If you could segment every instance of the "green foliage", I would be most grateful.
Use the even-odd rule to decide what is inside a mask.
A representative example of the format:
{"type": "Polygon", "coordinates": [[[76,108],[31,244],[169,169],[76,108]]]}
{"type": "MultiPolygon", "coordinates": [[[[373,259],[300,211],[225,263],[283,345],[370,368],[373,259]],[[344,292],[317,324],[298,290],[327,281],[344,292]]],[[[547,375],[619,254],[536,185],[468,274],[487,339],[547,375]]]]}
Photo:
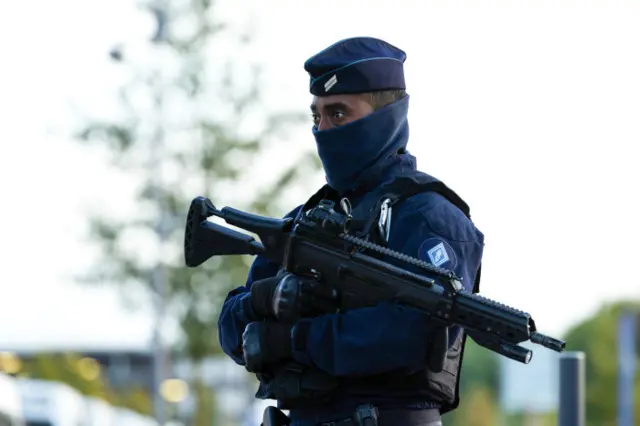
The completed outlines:
{"type": "Polygon", "coordinates": [[[520,412],[516,413],[504,414],[501,423],[504,426],[557,426],[558,424],[557,412],[545,413],[540,413],[520,412]]]}
{"type": "MultiPolygon", "coordinates": [[[[563,338],[567,341],[567,351],[584,351],[586,356],[587,396],[586,394],[587,426],[616,426],[618,361],[617,354],[617,322],[622,311],[640,312],[640,301],[624,301],[605,305],[591,317],[569,329],[563,338]]],[[[525,413],[503,414],[499,422],[491,404],[497,404],[499,384],[498,357],[468,340],[465,355],[461,384],[461,403],[459,408],[452,413],[445,415],[446,425],[459,426],[477,423],[482,425],[501,424],[505,426],[525,426],[531,424],[539,426],[555,426],[557,422],[557,412],[532,415],[525,413]]],[[[636,380],[636,390],[635,417],[640,422],[640,373],[636,380]]],[[[637,339],[640,345],[640,331],[637,339]]]]}
{"type": "Polygon", "coordinates": [[[39,379],[64,383],[77,390],[84,395],[103,399],[112,405],[130,409],[145,415],[151,415],[151,399],[147,391],[141,388],[134,388],[116,391],[110,387],[97,362],[90,358],[85,358],[80,355],[71,353],[58,354],[42,353],[24,362],[20,376],[35,379],[39,379]]]}
{"type": "Polygon", "coordinates": [[[148,416],[153,416],[152,397],[142,386],[136,386],[117,393],[113,399],[113,404],[119,406],[129,409],[148,416]]]}
{"type": "Polygon", "coordinates": [[[193,385],[193,388],[197,402],[198,409],[194,416],[192,425],[196,426],[210,426],[212,423],[212,419],[215,418],[215,401],[213,392],[200,381],[196,381],[193,385]]]}
{"type": "MultiPolygon", "coordinates": [[[[586,401],[588,426],[615,426],[616,422],[618,358],[617,351],[617,322],[621,313],[626,310],[640,312],[640,301],[632,301],[608,304],[601,308],[595,315],[572,328],[566,333],[567,351],[584,351],[586,356],[587,397],[586,401]]],[[[636,375],[635,406],[636,410],[635,417],[640,422],[640,375],[636,375]]]]}
{"type": "Polygon", "coordinates": [[[499,363],[498,355],[478,345],[472,339],[467,338],[465,349],[463,366],[461,376],[461,392],[464,396],[473,389],[479,387],[487,389],[495,396],[498,390],[500,378],[499,363]]]}
{"type": "Polygon", "coordinates": [[[75,354],[38,354],[29,362],[25,366],[23,371],[33,378],[63,382],[76,389],[83,394],[97,397],[109,400],[112,400],[113,396],[107,384],[100,375],[100,370],[87,372],[87,369],[83,367],[82,357],[75,354]]]}
{"type": "MultiPolygon", "coordinates": [[[[149,45],[150,64],[136,64],[125,48],[111,54],[122,67],[129,67],[135,77],[120,88],[119,95],[121,110],[117,117],[88,120],[76,134],[79,141],[98,144],[110,151],[113,166],[144,179],[136,195],[137,214],[122,220],[98,215],[91,218],[91,237],[100,247],[102,255],[98,264],[92,266],[83,280],[92,283],[116,283],[121,286],[125,295],[138,294],[131,289],[140,288],[157,299],[161,297],[167,302],[166,312],[181,324],[184,353],[194,361],[219,352],[215,334],[217,317],[224,297],[230,289],[244,284],[250,259],[237,256],[214,259],[195,269],[185,268],[182,251],[185,218],[190,201],[197,195],[210,196],[215,203],[231,199],[236,208],[244,208],[259,214],[282,214],[280,207],[283,192],[320,164],[309,152],[292,153],[292,159],[298,157],[290,169],[274,171],[274,176],[258,176],[250,170],[252,163],[290,128],[303,118],[304,114],[287,112],[275,114],[264,111],[260,90],[261,67],[241,57],[251,38],[219,21],[212,1],[193,0],[186,2],[170,1],[167,11],[151,11],[166,17],[168,31],[149,45]],[[157,265],[163,265],[168,289],[154,288],[152,278],[157,265]],[[261,185],[251,200],[233,198],[252,191],[249,179],[261,185]],[[157,164],[153,171],[148,170],[150,160],[157,164]],[[135,244],[136,241],[150,241],[149,245],[135,244]],[[225,56],[222,51],[234,52],[232,57],[225,56]],[[159,249],[159,254],[152,256],[148,253],[159,249]]],[[[286,211],[296,206],[285,206],[286,211]]]]}
{"type": "Polygon", "coordinates": [[[499,370],[498,357],[493,353],[478,345],[469,338],[466,343],[463,366],[461,374],[460,393],[460,406],[452,412],[444,416],[443,423],[454,426],[474,424],[483,425],[493,425],[495,420],[499,413],[497,405],[497,396],[499,381],[499,370]]]}
{"type": "Polygon", "coordinates": [[[492,390],[478,385],[467,397],[467,401],[460,410],[462,416],[466,419],[465,424],[469,426],[476,426],[497,425],[498,411],[492,390]]]}

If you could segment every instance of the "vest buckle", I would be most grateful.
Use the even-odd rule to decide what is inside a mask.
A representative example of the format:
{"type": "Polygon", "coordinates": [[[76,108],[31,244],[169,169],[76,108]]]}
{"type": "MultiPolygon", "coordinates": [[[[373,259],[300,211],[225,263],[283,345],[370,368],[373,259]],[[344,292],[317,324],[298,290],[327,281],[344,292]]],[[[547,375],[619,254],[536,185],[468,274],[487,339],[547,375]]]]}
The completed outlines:
{"type": "Polygon", "coordinates": [[[389,240],[391,221],[392,213],[391,201],[388,197],[382,201],[380,208],[380,214],[378,222],[378,229],[380,237],[383,238],[387,244],[389,240]]]}

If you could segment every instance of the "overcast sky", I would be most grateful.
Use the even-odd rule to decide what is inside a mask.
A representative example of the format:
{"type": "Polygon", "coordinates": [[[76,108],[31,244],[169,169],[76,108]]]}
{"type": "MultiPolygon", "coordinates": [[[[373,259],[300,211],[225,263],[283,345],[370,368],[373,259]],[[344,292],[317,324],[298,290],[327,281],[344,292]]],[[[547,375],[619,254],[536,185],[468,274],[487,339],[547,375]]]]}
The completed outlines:
{"type": "MultiPolygon", "coordinates": [[[[640,296],[640,279],[636,272],[640,234],[638,214],[640,111],[640,3],[628,1],[457,1],[328,1],[314,3],[286,0],[270,2],[226,0],[221,6],[233,22],[252,26],[258,36],[253,52],[267,68],[271,106],[304,109],[308,106],[307,77],[301,65],[306,58],[342,38],[363,35],[381,37],[407,51],[406,78],[411,97],[409,150],[417,156],[420,169],[442,179],[469,202],[476,225],[486,234],[482,288],[486,295],[532,313],[541,331],[558,334],[595,311],[604,301],[640,296]]],[[[101,152],[80,147],[67,134],[76,117],[69,105],[85,105],[94,112],[110,104],[118,70],[108,61],[107,52],[115,42],[142,43],[152,31],[153,21],[129,1],[61,0],[39,2],[0,2],[0,138],[3,148],[0,154],[0,235],[2,296],[0,300],[0,348],[39,347],[46,345],[145,346],[150,332],[149,316],[142,310],[134,315],[122,309],[116,290],[80,288],[69,278],[87,265],[94,255],[82,238],[83,216],[89,207],[108,211],[131,205],[132,180],[110,168],[101,152]]],[[[314,143],[308,126],[282,146],[312,147],[314,143]]],[[[309,189],[322,183],[320,175],[310,179],[309,189]]],[[[305,200],[293,198],[286,211],[305,200]]],[[[259,184],[263,170],[256,170],[254,183],[259,184]]]]}

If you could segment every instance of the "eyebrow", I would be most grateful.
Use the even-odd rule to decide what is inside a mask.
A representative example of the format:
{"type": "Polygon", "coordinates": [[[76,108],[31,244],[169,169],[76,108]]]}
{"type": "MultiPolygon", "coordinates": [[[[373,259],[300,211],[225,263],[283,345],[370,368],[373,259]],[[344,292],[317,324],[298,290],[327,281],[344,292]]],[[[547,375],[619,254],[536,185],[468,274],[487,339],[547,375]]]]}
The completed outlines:
{"type": "MultiPolygon", "coordinates": [[[[327,110],[335,109],[339,108],[347,110],[351,108],[345,103],[340,101],[330,103],[324,105],[324,109],[327,110]]],[[[310,105],[310,110],[313,112],[317,112],[318,109],[315,103],[310,105]]]]}

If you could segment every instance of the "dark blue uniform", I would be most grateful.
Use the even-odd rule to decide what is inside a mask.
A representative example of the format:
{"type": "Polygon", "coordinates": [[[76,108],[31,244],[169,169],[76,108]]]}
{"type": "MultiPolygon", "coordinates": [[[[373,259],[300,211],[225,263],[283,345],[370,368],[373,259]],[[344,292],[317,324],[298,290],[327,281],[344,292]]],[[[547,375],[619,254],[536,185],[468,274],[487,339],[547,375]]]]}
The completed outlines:
{"type": "MultiPolygon", "coordinates": [[[[304,342],[303,348],[297,347],[292,356],[297,362],[320,369],[341,379],[341,383],[330,403],[319,408],[291,409],[292,424],[311,425],[350,416],[356,406],[365,403],[375,405],[379,408],[408,408],[413,409],[438,407],[438,403],[432,400],[423,380],[408,380],[408,385],[397,388],[387,385],[384,378],[422,377],[429,351],[429,323],[427,317],[415,309],[384,301],[376,306],[299,320],[292,332],[292,338],[304,342]]],[[[408,96],[356,122],[324,132],[313,129],[329,185],[349,200],[354,207],[378,186],[399,176],[418,175],[415,158],[406,151],[408,139],[408,96]],[[360,139],[363,143],[354,145],[360,139]]],[[[389,248],[453,271],[460,277],[467,290],[471,291],[482,259],[483,236],[463,212],[442,196],[433,192],[418,194],[400,202],[393,208],[392,221],[388,244],[389,248]]],[[[219,320],[219,339],[224,352],[243,366],[242,334],[248,323],[260,320],[251,307],[249,291],[253,282],[276,275],[280,267],[258,255],[251,268],[246,284],[230,292],[223,305],[219,320]]],[[[339,93],[349,93],[349,89],[359,84],[357,78],[351,75],[335,78],[328,72],[332,49],[337,51],[334,56],[347,56],[346,62],[357,60],[358,45],[350,45],[348,40],[332,47],[318,55],[319,76],[312,73],[312,91],[324,91],[328,87],[348,82],[339,93]]],[[[460,329],[449,332],[450,344],[454,341],[460,329]]],[[[294,217],[300,213],[300,205],[286,216],[294,217]]],[[[398,52],[383,44],[387,54],[398,52]]],[[[397,68],[398,57],[388,63],[397,68]]],[[[394,84],[404,86],[395,75],[394,84]]],[[[372,39],[365,39],[359,43],[369,43],[372,39]]],[[[313,69],[309,60],[307,70],[313,69]]],[[[365,84],[373,85],[371,78],[365,84]]]]}
{"type": "MultiPolygon", "coordinates": [[[[376,307],[356,309],[342,314],[328,314],[300,321],[308,324],[305,352],[294,352],[294,358],[299,362],[317,367],[335,376],[356,378],[387,373],[408,374],[424,369],[428,351],[428,321],[422,313],[412,308],[382,302],[376,307]]],[[[444,268],[450,269],[463,279],[462,284],[471,291],[482,256],[483,236],[458,208],[437,193],[425,193],[414,196],[399,204],[394,212],[388,247],[406,254],[434,263],[435,256],[441,256],[435,263],[444,268]]],[[[242,366],[242,334],[248,322],[257,320],[248,302],[249,289],[253,281],[275,275],[280,267],[258,256],[252,265],[246,285],[232,291],[223,306],[219,324],[219,335],[223,350],[242,366]]],[[[339,391],[342,396],[335,398],[337,407],[326,407],[326,419],[314,411],[291,412],[296,417],[313,419],[311,424],[332,419],[338,413],[345,417],[361,403],[372,403],[382,407],[434,407],[433,403],[425,399],[424,389],[403,390],[397,394],[390,394],[388,388],[382,383],[376,388],[361,389],[361,383],[356,379],[352,390],[347,379],[339,391]]],[[[450,339],[454,339],[459,330],[451,330],[450,339]]],[[[301,206],[288,215],[293,216],[298,213],[301,206]]]]}

